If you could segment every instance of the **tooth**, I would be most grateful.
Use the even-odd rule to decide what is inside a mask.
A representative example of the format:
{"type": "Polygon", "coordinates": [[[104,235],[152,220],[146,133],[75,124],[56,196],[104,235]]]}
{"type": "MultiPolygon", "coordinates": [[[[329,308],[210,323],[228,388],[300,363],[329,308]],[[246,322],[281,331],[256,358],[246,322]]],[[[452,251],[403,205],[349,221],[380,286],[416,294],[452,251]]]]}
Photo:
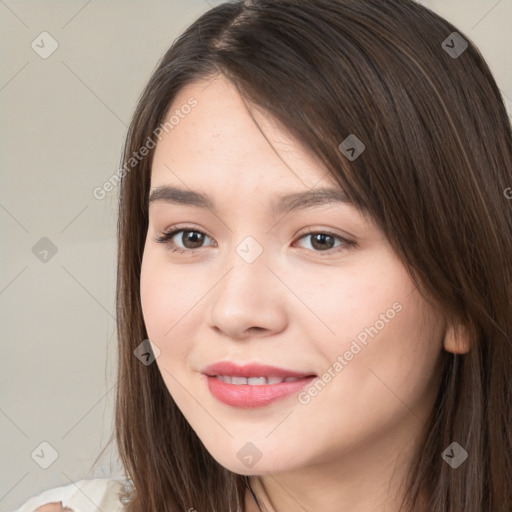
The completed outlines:
{"type": "Polygon", "coordinates": [[[231,384],[235,384],[240,385],[247,384],[247,378],[245,377],[232,376],[231,379],[231,384]]]}
{"type": "Polygon", "coordinates": [[[300,378],[292,377],[287,377],[285,378],[273,376],[267,377],[262,376],[258,377],[245,377],[222,375],[216,375],[215,377],[220,380],[227,383],[237,385],[263,385],[270,384],[268,385],[278,384],[284,382],[294,382],[300,380],[300,378]]]}
{"type": "Polygon", "coordinates": [[[251,378],[247,378],[247,384],[252,385],[263,385],[267,384],[267,378],[265,377],[249,377],[251,378]]]}

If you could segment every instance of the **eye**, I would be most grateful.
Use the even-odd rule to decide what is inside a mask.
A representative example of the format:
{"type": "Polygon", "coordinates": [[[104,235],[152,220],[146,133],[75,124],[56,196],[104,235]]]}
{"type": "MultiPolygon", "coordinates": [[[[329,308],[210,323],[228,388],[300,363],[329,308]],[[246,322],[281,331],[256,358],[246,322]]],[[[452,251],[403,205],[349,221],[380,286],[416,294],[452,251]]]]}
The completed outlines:
{"type": "Polygon", "coordinates": [[[167,244],[169,248],[173,252],[182,253],[191,252],[202,247],[201,246],[205,238],[211,238],[201,231],[192,228],[190,229],[174,229],[176,226],[172,226],[169,230],[165,232],[161,235],[155,238],[155,242],[167,244]],[[181,235],[181,240],[185,247],[177,246],[175,242],[171,240],[179,233],[187,234],[185,236],[181,235]]]}
{"type": "Polygon", "coordinates": [[[309,232],[299,238],[300,241],[309,237],[311,240],[311,247],[315,248],[314,252],[318,252],[331,254],[333,252],[337,252],[340,250],[346,250],[353,247],[357,244],[338,235],[324,231],[320,231],[318,232],[309,232]],[[337,246],[333,246],[336,240],[340,242],[337,246]]]}
{"type": "MultiPolygon", "coordinates": [[[[201,231],[193,228],[188,229],[184,228],[179,229],[175,229],[176,226],[172,226],[169,230],[154,239],[156,242],[166,244],[172,252],[183,253],[193,253],[195,250],[203,248],[202,244],[206,238],[212,239],[208,235],[201,231]],[[172,239],[182,232],[181,241],[184,247],[178,246],[172,239]]],[[[356,243],[348,240],[338,235],[325,231],[311,232],[311,231],[306,234],[299,237],[299,241],[310,237],[312,242],[311,246],[314,252],[326,253],[328,254],[349,249],[357,245],[356,243]],[[333,246],[336,240],[340,241],[337,246],[333,246]]]]}

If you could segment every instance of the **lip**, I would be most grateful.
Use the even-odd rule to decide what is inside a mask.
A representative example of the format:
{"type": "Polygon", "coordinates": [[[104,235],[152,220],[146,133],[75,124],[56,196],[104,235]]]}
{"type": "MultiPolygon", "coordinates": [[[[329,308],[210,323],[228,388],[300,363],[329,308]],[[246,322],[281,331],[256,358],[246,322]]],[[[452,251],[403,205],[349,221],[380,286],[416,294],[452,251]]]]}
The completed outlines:
{"type": "Polygon", "coordinates": [[[262,376],[267,377],[271,377],[271,376],[284,378],[288,377],[301,378],[315,375],[311,372],[302,372],[290,370],[268,365],[264,365],[253,363],[243,365],[239,365],[229,361],[222,361],[206,367],[200,372],[208,376],[225,375],[243,377],[258,377],[262,376]]]}
{"type": "Polygon", "coordinates": [[[220,362],[205,368],[201,371],[206,377],[208,387],[213,396],[224,404],[240,408],[257,408],[266,406],[276,401],[297,393],[315,379],[315,374],[290,370],[267,365],[253,364],[240,365],[230,362],[220,362]],[[224,375],[240,377],[278,377],[282,378],[291,377],[297,378],[297,381],[272,384],[257,385],[243,384],[233,384],[217,379],[215,375],[224,375]]]}

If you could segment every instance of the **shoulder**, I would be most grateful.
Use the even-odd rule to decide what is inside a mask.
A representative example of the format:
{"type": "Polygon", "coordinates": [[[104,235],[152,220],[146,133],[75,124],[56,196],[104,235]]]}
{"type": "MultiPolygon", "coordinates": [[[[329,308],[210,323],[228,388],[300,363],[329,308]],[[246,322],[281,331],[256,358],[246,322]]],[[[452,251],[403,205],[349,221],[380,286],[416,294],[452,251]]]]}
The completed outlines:
{"type": "Polygon", "coordinates": [[[95,479],[83,480],[67,485],[46,490],[39,494],[30,498],[17,509],[13,512],[64,512],[96,512],[100,510],[103,512],[122,512],[123,506],[120,500],[120,493],[127,480],[107,478],[105,479],[95,479]]]}

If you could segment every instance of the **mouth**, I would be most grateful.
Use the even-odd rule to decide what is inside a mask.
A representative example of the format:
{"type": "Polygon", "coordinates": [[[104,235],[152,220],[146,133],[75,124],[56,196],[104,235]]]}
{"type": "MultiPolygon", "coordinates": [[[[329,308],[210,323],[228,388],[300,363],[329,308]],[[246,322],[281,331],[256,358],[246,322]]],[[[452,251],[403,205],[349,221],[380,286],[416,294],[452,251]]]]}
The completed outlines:
{"type": "Polygon", "coordinates": [[[214,377],[220,380],[229,384],[238,385],[251,385],[255,386],[279,384],[283,382],[294,382],[300,380],[300,378],[292,377],[284,377],[272,376],[266,377],[264,376],[252,377],[234,376],[226,375],[209,375],[209,377],[214,377]]]}
{"type": "Polygon", "coordinates": [[[227,405],[240,408],[252,408],[266,406],[276,401],[293,395],[312,382],[318,376],[309,372],[303,372],[285,369],[272,366],[255,364],[239,365],[229,362],[222,362],[205,368],[202,372],[206,378],[208,387],[212,395],[221,402],[227,405]]]}

